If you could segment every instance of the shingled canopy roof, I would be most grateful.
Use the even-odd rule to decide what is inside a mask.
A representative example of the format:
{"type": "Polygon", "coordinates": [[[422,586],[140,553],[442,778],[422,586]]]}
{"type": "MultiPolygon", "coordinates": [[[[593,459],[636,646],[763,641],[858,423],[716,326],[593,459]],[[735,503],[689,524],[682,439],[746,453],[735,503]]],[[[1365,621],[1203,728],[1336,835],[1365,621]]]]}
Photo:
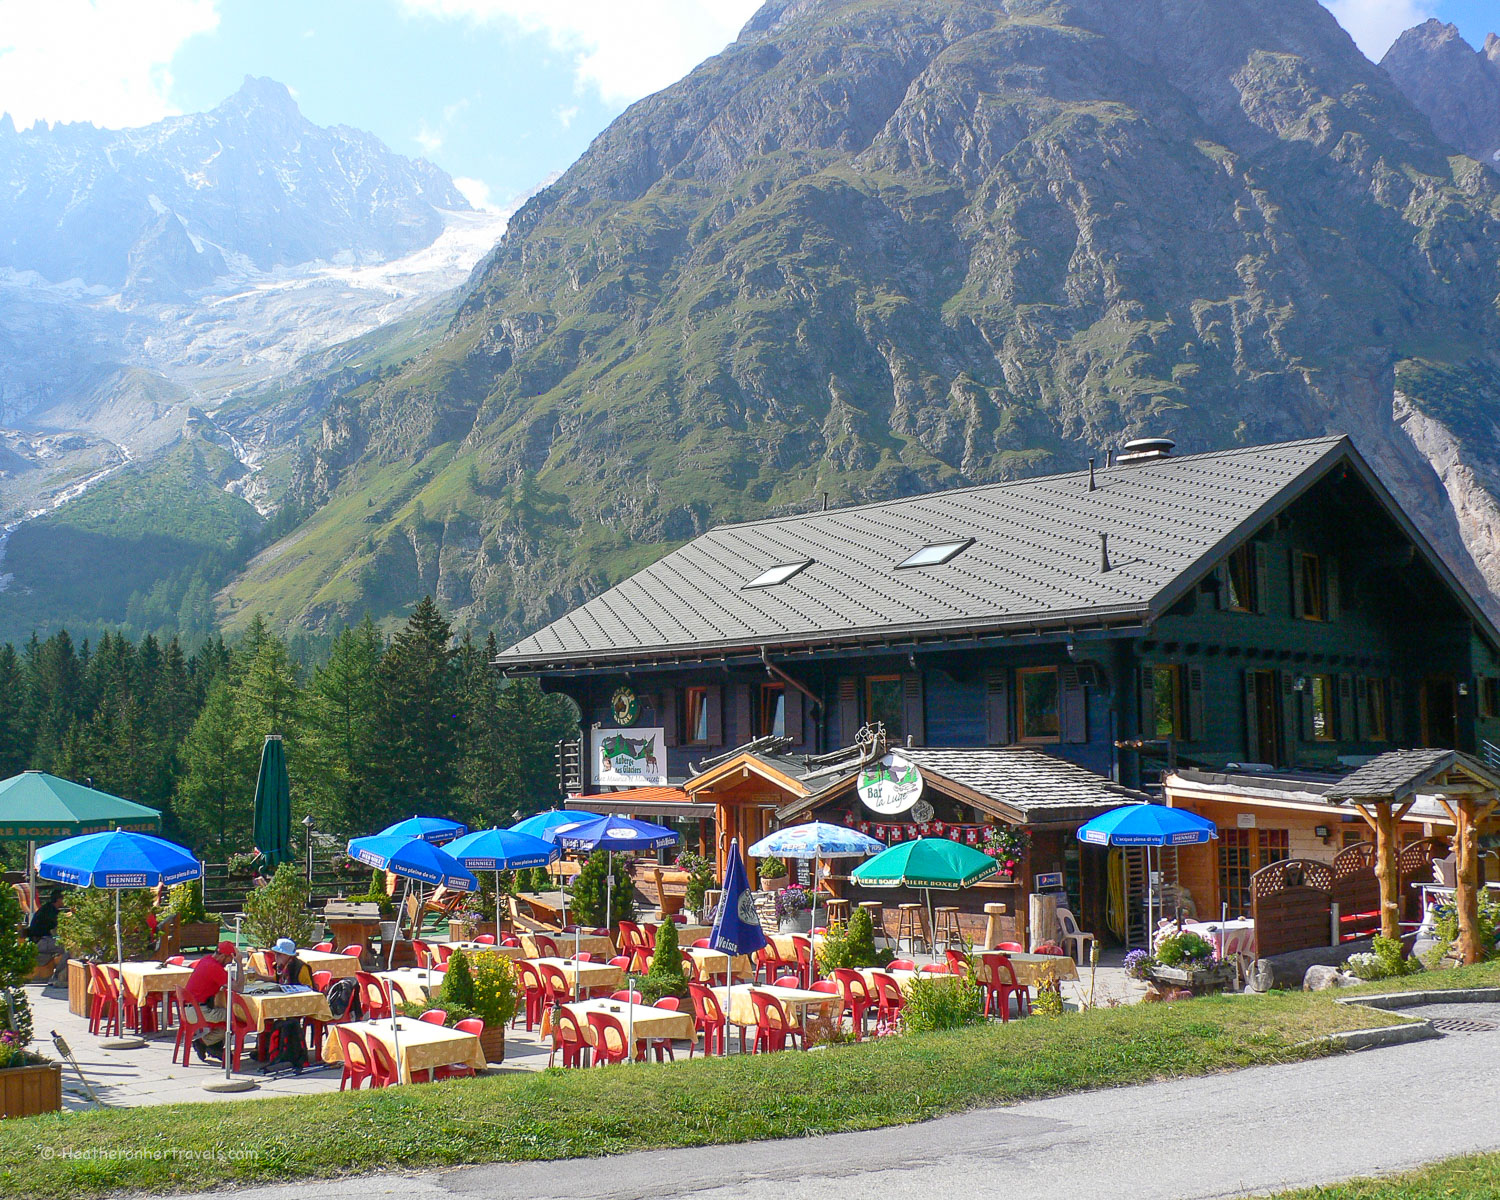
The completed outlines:
{"type": "Polygon", "coordinates": [[[1087,471],[945,491],[911,498],[715,528],[498,655],[501,666],[536,670],[581,668],[596,664],[660,661],[940,635],[949,637],[1045,628],[1129,628],[1165,611],[1268,519],[1344,461],[1356,470],[1486,631],[1488,623],[1343,436],[1139,462],[1099,471],[1092,492],[1087,471]],[[900,567],[916,551],[958,543],[964,546],[936,565],[900,567]],[[794,568],[779,581],[748,586],[774,567],[794,568]],[[1100,533],[1107,534],[1111,570],[1101,570],[1100,533]]]}
{"type": "Polygon", "coordinates": [[[1438,792],[1443,789],[1435,783],[1454,770],[1496,790],[1500,790],[1500,775],[1477,758],[1459,751],[1443,749],[1391,750],[1372,759],[1338,782],[1325,793],[1325,799],[1333,803],[1343,802],[1404,801],[1431,786],[1438,792]]]}

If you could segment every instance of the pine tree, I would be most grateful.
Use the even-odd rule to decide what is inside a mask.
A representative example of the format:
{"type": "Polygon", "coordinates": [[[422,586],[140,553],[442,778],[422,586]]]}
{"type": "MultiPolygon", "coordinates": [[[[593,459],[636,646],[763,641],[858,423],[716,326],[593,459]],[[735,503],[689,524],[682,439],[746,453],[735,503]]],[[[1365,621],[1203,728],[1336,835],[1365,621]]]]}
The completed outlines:
{"type": "Polygon", "coordinates": [[[215,683],[181,750],[182,773],[171,809],[175,830],[201,852],[212,846],[219,861],[224,861],[230,851],[249,848],[255,768],[254,751],[245,737],[231,684],[226,676],[215,683]]]}
{"type": "Polygon", "coordinates": [[[457,774],[458,750],[463,721],[458,683],[454,670],[450,627],[429,596],[418,603],[405,626],[393,638],[380,663],[377,678],[372,766],[373,808],[369,823],[375,827],[410,812],[442,812],[452,803],[457,774]]]}
{"type": "Polygon", "coordinates": [[[306,715],[304,784],[321,825],[347,833],[369,828],[364,808],[374,735],[375,696],[383,639],[368,615],[358,627],[344,630],[334,640],[328,662],[316,671],[304,697],[306,715]]]}
{"type": "Polygon", "coordinates": [[[7,643],[0,647],[0,777],[7,778],[25,769],[31,761],[32,743],[31,731],[27,718],[26,677],[21,662],[12,645],[7,643]]]}

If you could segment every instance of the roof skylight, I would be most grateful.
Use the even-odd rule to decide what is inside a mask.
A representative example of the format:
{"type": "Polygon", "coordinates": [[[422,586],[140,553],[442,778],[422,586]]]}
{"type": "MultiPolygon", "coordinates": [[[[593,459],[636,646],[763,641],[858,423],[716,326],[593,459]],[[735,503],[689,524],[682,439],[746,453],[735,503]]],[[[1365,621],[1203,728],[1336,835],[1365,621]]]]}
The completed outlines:
{"type": "Polygon", "coordinates": [[[784,583],[812,564],[811,558],[797,561],[772,566],[743,586],[744,589],[768,587],[784,583]]]}
{"type": "Polygon", "coordinates": [[[969,538],[929,544],[916,551],[898,565],[897,569],[921,568],[945,564],[973,544],[974,538],[969,538]]]}

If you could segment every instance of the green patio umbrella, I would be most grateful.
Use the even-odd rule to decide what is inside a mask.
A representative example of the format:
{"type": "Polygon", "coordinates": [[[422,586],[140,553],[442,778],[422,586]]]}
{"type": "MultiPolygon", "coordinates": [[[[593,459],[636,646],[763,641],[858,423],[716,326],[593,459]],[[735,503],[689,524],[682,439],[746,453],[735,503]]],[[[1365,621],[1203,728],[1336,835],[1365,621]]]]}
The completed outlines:
{"type": "Polygon", "coordinates": [[[904,886],[923,889],[926,894],[930,930],[932,926],[931,889],[958,890],[972,885],[997,872],[999,864],[995,858],[974,848],[946,838],[924,838],[897,844],[863,863],[851,873],[851,880],[867,887],[895,887],[904,886]]]}
{"type": "Polygon", "coordinates": [[[41,771],[29,770],[0,782],[0,841],[28,842],[27,859],[33,905],[36,899],[34,867],[36,843],[118,829],[134,832],[157,833],[161,830],[159,811],[41,771]]]}
{"type": "Polygon", "coordinates": [[[292,859],[290,792],[283,741],[280,734],[271,734],[265,738],[254,800],[254,844],[261,856],[272,869],[292,859]]]}

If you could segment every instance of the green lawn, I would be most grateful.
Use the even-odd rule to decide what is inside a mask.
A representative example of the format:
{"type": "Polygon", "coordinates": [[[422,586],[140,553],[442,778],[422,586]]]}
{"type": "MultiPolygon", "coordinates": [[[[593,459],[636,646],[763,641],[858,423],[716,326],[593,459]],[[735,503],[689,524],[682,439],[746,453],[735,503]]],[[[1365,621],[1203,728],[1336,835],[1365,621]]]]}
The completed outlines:
{"type": "Polygon", "coordinates": [[[845,1046],[825,1051],[591,1070],[509,1074],[381,1091],[69,1114],[0,1124],[0,1195],[38,1197],[89,1196],[124,1190],[158,1193],[230,1183],[269,1182],[378,1169],[595,1155],[635,1149],[698,1145],[873,1128],[916,1121],[950,1112],[1081,1090],[1307,1058],[1328,1052],[1331,1032],[1392,1023],[1393,1015],[1335,1005],[1328,994],[1274,993],[1265,997],[1225,996],[1167,1005],[1135,1006],[845,1046]]]}
{"type": "Polygon", "coordinates": [[[1288,1192],[1277,1196],[1273,1200],[1491,1200],[1500,1194],[1500,1153],[1462,1157],[1444,1161],[1411,1173],[1382,1179],[1355,1180],[1344,1184],[1288,1192]]]}

